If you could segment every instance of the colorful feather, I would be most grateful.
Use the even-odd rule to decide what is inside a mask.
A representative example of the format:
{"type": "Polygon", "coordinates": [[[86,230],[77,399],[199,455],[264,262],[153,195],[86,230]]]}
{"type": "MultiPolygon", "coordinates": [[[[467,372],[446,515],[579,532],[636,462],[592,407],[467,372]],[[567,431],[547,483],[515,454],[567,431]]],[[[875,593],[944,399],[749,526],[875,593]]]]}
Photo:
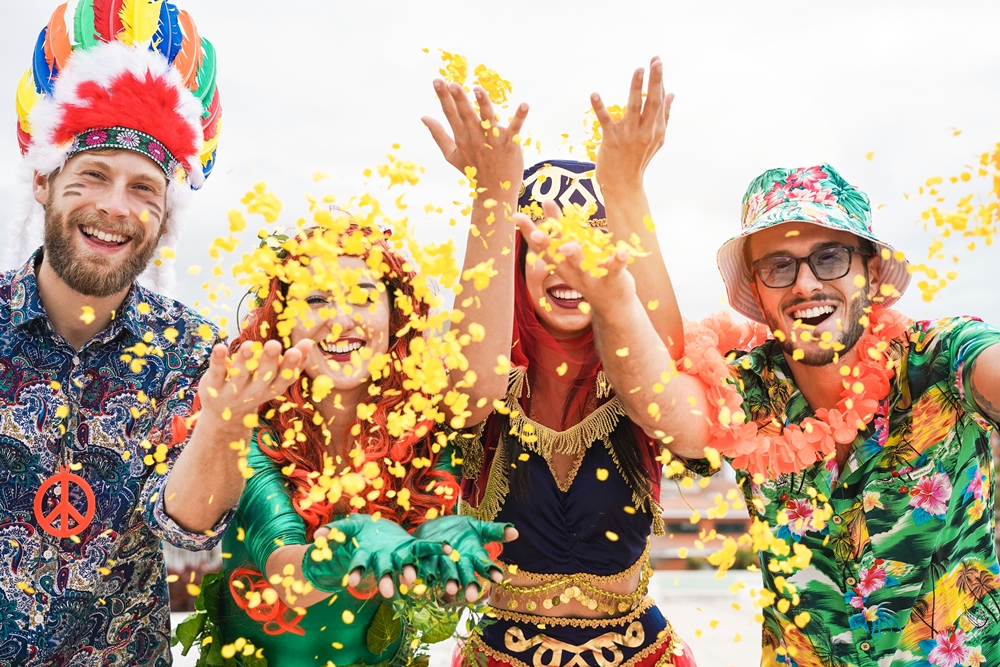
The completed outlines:
{"type": "Polygon", "coordinates": [[[56,8],[51,17],[47,27],[47,36],[45,46],[47,60],[50,66],[54,64],[57,69],[63,69],[71,53],[72,49],[65,20],[65,14],[68,3],[63,3],[56,8]]]}
{"type": "Polygon", "coordinates": [[[99,42],[95,33],[95,22],[93,0],[79,0],[75,11],[74,22],[74,41],[78,46],[84,50],[88,50],[94,46],[99,42]]]}
{"type": "Polygon", "coordinates": [[[109,42],[116,40],[119,34],[123,29],[120,12],[124,0],[93,0],[93,9],[95,21],[95,31],[102,41],[109,42]]]}
{"type": "Polygon", "coordinates": [[[180,50],[183,39],[176,6],[169,2],[163,2],[160,9],[159,26],[153,38],[152,47],[163,55],[169,63],[173,63],[180,50]]]}
{"type": "Polygon", "coordinates": [[[216,134],[205,142],[199,156],[206,178],[209,172],[205,169],[212,161],[213,162],[219,139],[219,134],[218,130],[221,129],[221,120],[216,126],[216,134]]]}
{"type": "Polygon", "coordinates": [[[31,133],[28,117],[32,109],[40,96],[36,90],[31,69],[29,68],[22,76],[17,88],[15,103],[18,118],[21,129],[25,132],[29,134],[31,133]]]}
{"type": "Polygon", "coordinates": [[[190,90],[195,90],[197,86],[197,75],[201,64],[202,56],[201,39],[196,27],[188,12],[183,10],[178,13],[178,19],[183,32],[183,39],[180,51],[174,61],[174,65],[180,74],[183,84],[190,90]]]}
{"type": "Polygon", "coordinates": [[[217,130],[216,126],[221,115],[221,103],[218,88],[216,87],[212,100],[202,117],[203,136],[206,141],[215,136],[217,130]]]}
{"type": "Polygon", "coordinates": [[[197,91],[196,96],[201,102],[203,109],[203,116],[207,116],[209,111],[209,107],[213,99],[216,85],[216,53],[212,44],[206,39],[201,40],[204,55],[201,66],[198,72],[196,86],[192,91],[197,91]]]}
{"type": "Polygon", "coordinates": [[[47,27],[42,29],[37,41],[33,57],[32,69],[36,91],[48,95],[52,95],[52,80],[55,76],[56,72],[48,64],[45,54],[45,47],[47,31],[47,27]]]}
{"type": "Polygon", "coordinates": [[[119,39],[127,45],[134,45],[143,44],[152,39],[158,28],[161,4],[164,0],[124,0],[119,13],[123,28],[119,39]]]}

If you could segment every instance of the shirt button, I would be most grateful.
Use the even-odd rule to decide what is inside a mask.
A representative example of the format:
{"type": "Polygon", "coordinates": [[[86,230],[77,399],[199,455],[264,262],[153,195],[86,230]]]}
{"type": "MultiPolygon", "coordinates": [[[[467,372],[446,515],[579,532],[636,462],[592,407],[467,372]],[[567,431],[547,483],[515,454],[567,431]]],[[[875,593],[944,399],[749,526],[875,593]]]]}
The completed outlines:
{"type": "Polygon", "coordinates": [[[856,585],[857,581],[854,577],[849,577],[845,580],[848,586],[852,586],[856,585]]]}
{"type": "Polygon", "coordinates": [[[839,515],[834,515],[831,520],[835,524],[839,525],[841,524],[843,520],[841,516],[839,515]]]}
{"type": "Polygon", "coordinates": [[[860,644],[860,648],[864,651],[868,652],[871,648],[871,646],[869,642],[865,641],[860,644]]]}
{"type": "Polygon", "coordinates": [[[72,359],[72,362],[74,366],[79,365],[80,361],[80,359],[78,355],[74,355],[72,359]]]}
{"type": "Polygon", "coordinates": [[[46,549],[43,554],[46,559],[51,558],[53,554],[51,550],[50,549],[46,549]]]}

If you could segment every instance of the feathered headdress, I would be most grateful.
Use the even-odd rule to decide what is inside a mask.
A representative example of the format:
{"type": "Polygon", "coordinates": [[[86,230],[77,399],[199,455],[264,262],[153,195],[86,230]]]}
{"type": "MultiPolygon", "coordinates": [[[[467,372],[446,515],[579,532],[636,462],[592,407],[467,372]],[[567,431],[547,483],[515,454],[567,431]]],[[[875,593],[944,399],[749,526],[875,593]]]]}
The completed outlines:
{"type": "MultiPolygon", "coordinates": [[[[216,81],[216,56],[210,41],[201,38],[189,14],[165,0],[71,0],[58,6],[38,37],[30,68],[23,75],[16,93],[17,132],[28,179],[35,172],[49,175],[77,153],[101,147],[134,151],[154,161],[168,179],[167,209],[171,216],[160,245],[174,246],[179,238],[179,209],[190,190],[200,188],[214,165],[222,111],[216,81]]],[[[6,268],[24,263],[41,236],[43,208],[32,198],[12,227],[6,268]]],[[[160,258],[143,277],[157,292],[172,289],[173,271],[166,271],[160,258]]]]}

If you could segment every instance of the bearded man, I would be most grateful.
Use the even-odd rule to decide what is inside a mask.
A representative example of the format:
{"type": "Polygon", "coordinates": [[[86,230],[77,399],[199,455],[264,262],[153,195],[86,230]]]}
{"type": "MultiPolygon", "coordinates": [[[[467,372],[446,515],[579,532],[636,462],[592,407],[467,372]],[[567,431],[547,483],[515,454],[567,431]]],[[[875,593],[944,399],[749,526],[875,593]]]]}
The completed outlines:
{"type": "MultiPolygon", "coordinates": [[[[807,168],[769,170],[753,181],[744,198],[742,234],[725,244],[717,255],[732,308],[763,326],[737,326],[726,316],[685,323],[685,358],[674,361],[658,339],[638,299],[622,250],[605,265],[609,273],[599,278],[580,270],[581,249],[570,243],[558,249],[566,258],[554,267],[561,277],[589,301],[605,371],[616,386],[635,387],[649,409],[629,416],[692,468],[706,474],[718,469],[720,452],[734,467],[754,524],[749,544],[758,551],[765,585],[762,665],[916,667],[1000,665],[1000,632],[993,501],[994,473],[990,436],[1000,421],[1000,333],[973,317],[914,322],[889,308],[910,282],[904,257],[872,233],[869,199],[826,164],[807,168]]],[[[519,223],[533,250],[541,253],[551,241],[524,218],[519,223]]]]}
{"type": "Polygon", "coordinates": [[[30,236],[32,221],[44,216],[44,243],[19,267],[0,276],[0,665],[170,665],[168,595],[161,540],[186,549],[209,549],[221,538],[244,486],[237,458],[259,404],[281,394],[299,371],[307,345],[280,355],[280,345],[268,345],[251,365],[251,350],[231,360],[214,327],[193,311],[136,283],[163,240],[177,241],[177,201],[203,182],[214,161],[220,114],[212,46],[200,38],[189,16],[168,2],[150,4],[144,17],[112,9],[113,3],[83,1],[59,5],[40,37],[32,63],[17,92],[18,133],[31,181],[34,214],[9,237],[16,255],[30,236]]]}

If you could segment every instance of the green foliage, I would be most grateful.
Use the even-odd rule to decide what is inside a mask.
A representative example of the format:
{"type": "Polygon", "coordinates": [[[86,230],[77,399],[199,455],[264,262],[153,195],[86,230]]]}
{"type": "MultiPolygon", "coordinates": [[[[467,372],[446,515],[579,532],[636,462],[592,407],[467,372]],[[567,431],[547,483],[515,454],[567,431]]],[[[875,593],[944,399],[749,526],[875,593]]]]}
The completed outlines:
{"type": "Polygon", "coordinates": [[[203,576],[200,593],[195,602],[195,612],[178,625],[171,640],[172,645],[180,644],[182,648],[182,655],[186,656],[192,647],[197,645],[200,652],[195,667],[268,667],[267,659],[263,657],[237,655],[233,658],[224,658],[221,652],[223,641],[221,630],[216,622],[219,617],[219,589],[225,579],[222,573],[210,573],[203,576]]]}
{"type": "Polygon", "coordinates": [[[388,649],[402,634],[402,628],[394,612],[393,605],[388,602],[383,602],[378,609],[367,632],[366,640],[368,650],[375,655],[380,655],[388,649]]]}

